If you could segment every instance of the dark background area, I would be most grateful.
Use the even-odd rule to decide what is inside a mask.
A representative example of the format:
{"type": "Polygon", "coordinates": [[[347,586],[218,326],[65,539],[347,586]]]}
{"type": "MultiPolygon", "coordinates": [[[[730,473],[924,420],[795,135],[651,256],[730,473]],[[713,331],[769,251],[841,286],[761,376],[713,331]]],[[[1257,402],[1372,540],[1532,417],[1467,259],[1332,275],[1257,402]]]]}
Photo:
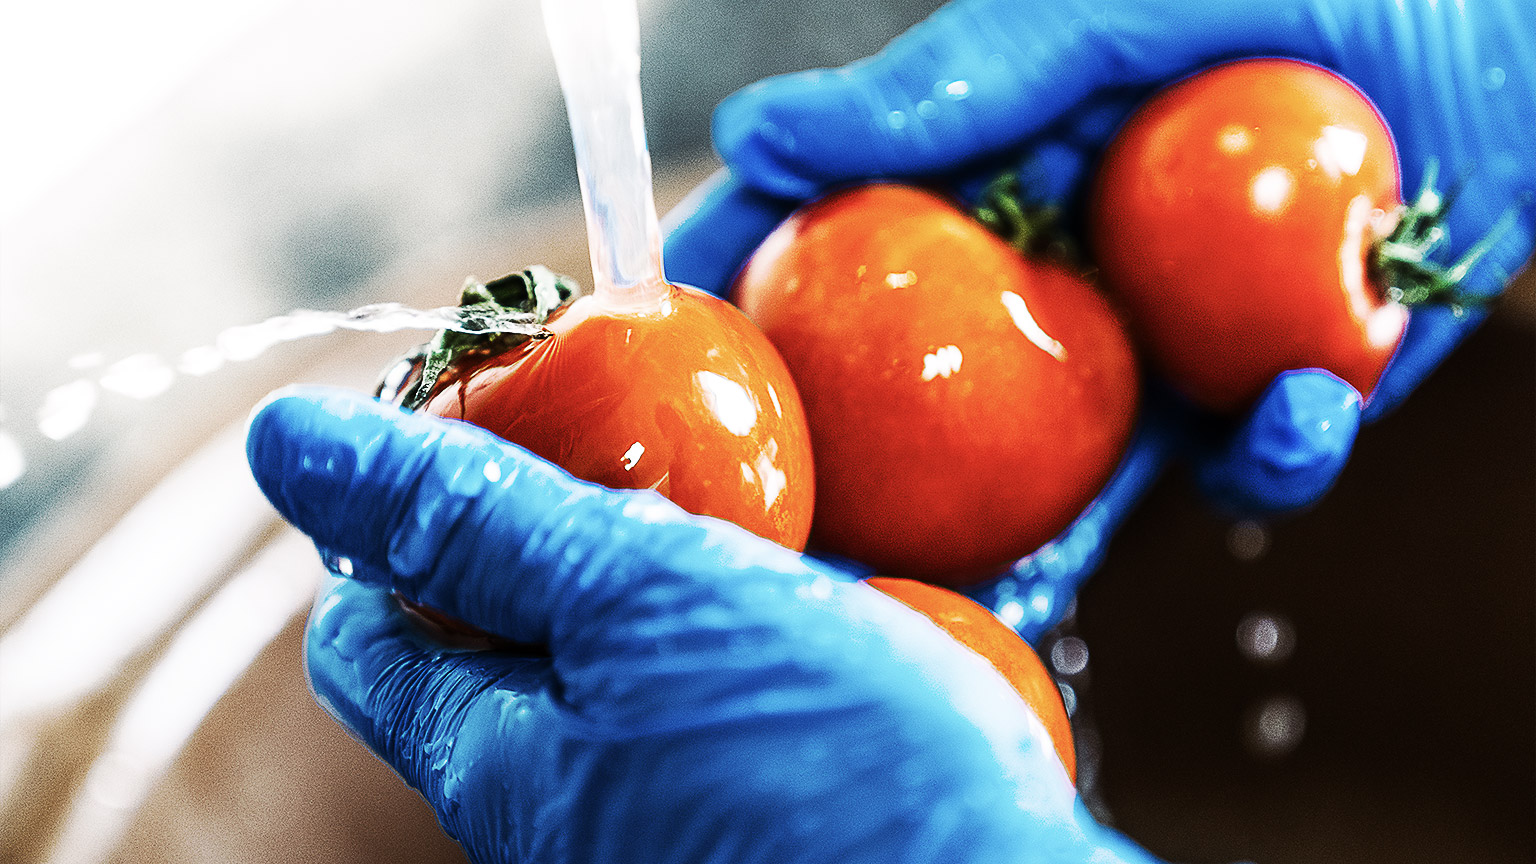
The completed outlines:
{"type": "Polygon", "coordinates": [[[1476,334],[1396,412],[1362,431],[1354,457],[1334,490],[1311,511],[1268,523],[1268,550],[1252,561],[1232,553],[1233,534],[1256,529],[1210,512],[1178,469],[1155,489],[1113,543],[1107,563],[1079,597],[1077,633],[1092,650],[1088,669],[1073,681],[1102,743],[1101,795],[1116,825],[1161,855],[1188,862],[1511,862],[1536,860],[1536,503],[1536,341],[1529,330],[1495,320],[1476,334]],[[1302,707],[1304,730],[1290,751],[1279,755],[1254,747],[1245,731],[1259,707],[1275,697],[1302,707]],[[1255,611],[1276,616],[1294,625],[1294,650],[1287,659],[1256,663],[1238,649],[1238,623],[1255,611]]]}

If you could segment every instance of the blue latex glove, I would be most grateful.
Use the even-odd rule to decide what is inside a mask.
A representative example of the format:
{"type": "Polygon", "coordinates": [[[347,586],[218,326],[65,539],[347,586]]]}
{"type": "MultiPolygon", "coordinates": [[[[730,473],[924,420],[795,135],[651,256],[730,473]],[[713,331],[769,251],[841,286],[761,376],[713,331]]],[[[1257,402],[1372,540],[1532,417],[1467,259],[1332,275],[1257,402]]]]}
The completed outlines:
{"type": "MultiPolygon", "coordinates": [[[[833,185],[859,178],[945,175],[974,191],[974,179],[1014,163],[1029,187],[1078,208],[1096,156],[1129,111],[1156,87],[1219,60],[1270,54],[1308,59],[1348,76],[1373,99],[1395,132],[1408,192],[1435,158],[1445,178],[1468,178],[1463,192],[1448,216],[1449,258],[1457,258],[1512,208],[1521,208],[1514,226],[1462,283],[1475,294],[1496,294],[1531,253],[1536,216],[1530,203],[1536,188],[1536,6],[1528,0],[1115,0],[956,0],[870,58],[839,70],[821,70],[769,79],[729,97],[715,113],[715,140],[729,171],[691,201],[667,245],[669,274],[681,281],[721,291],[759,240],[799,201],[833,185]]],[[[1248,416],[1234,425],[1202,418],[1184,425],[1201,482],[1213,499],[1237,511],[1270,512],[1305,506],[1328,490],[1347,459],[1362,418],[1362,399],[1349,385],[1316,369],[1283,374],[1248,416]]],[[[1363,413],[1370,420],[1399,403],[1484,316],[1428,306],[1414,311],[1404,342],[1363,413]]],[[[1129,507],[1139,490],[1113,489],[1092,510],[1129,507]]],[[[1140,442],[1142,450],[1166,450],[1170,442],[1140,442]]],[[[1091,563],[1098,555],[1081,550],[1073,557],[1091,563]]],[[[1014,594],[1028,594],[1033,584],[1014,586],[1014,594]]],[[[1166,434],[1166,424],[1142,436],[1166,434]]],[[[1106,513],[1111,530],[1120,517],[1106,513]]]]}
{"type": "Polygon", "coordinates": [[[1041,725],[993,668],[906,607],[846,575],[717,520],[689,516],[653,492],[612,492],[583,482],[477,428],[395,409],[342,391],[308,390],[274,396],[252,419],[247,451],[256,480],[278,510],[324,549],[338,574],[316,605],[305,642],[312,684],[321,702],[426,798],[448,832],[479,862],[984,862],[1148,862],[1150,858],[1085,815],[1041,725]],[[548,647],[548,655],[449,650],[416,630],[391,596],[391,589],[509,639],[548,647]]]}

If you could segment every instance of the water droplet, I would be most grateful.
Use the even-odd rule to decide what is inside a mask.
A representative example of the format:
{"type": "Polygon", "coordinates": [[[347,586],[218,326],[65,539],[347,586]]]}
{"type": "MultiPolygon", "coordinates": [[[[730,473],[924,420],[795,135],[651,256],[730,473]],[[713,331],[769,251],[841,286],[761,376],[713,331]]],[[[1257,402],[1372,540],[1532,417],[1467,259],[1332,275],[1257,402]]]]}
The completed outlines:
{"type": "Polygon", "coordinates": [[[1042,615],[1047,614],[1051,607],[1051,596],[1043,590],[1032,595],[1030,602],[1031,608],[1042,615]]]}
{"type": "Polygon", "coordinates": [[[1300,700],[1290,696],[1276,696],[1265,700],[1251,708],[1244,721],[1244,741],[1255,756],[1270,758],[1278,758],[1293,752],[1299,745],[1304,735],[1306,723],[1306,711],[1300,700]]]}
{"type": "Polygon", "coordinates": [[[899,131],[905,128],[907,121],[907,117],[905,112],[900,110],[891,110],[887,116],[887,125],[893,130],[899,131]]]}
{"type": "Polygon", "coordinates": [[[321,557],[323,566],[333,575],[341,577],[351,577],[354,572],[354,565],[349,558],[322,550],[321,557]]]}
{"type": "Polygon", "coordinates": [[[87,424],[98,400],[98,390],[92,381],[81,379],[53,389],[47,393],[37,415],[39,432],[54,441],[61,441],[75,434],[87,424]]]}
{"type": "Polygon", "coordinates": [[[1011,600],[999,606],[996,615],[1003,623],[1011,628],[1016,628],[1023,620],[1025,612],[1024,606],[1016,601],[1011,600]]]}
{"type": "Polygon", "coordinates": [[[825,601],[831,599],[833,592],[833,581],[824,574],[818,574],[811,582],[796,587],[795,592],[796,596],[801,599],[812,599],[820,601],[825,601]]]}
{"type": "Polygon", "coordinates": [[[1077,695],[1073,687],[1069,684],[1065,682],[1057,682],[1063,701],[1066,712],[1069,718],[1074,717],[1077,707],[1077,695]]]}
{"type": "Polygon", "coordinates": [[[484,466],[483,473],[486,479],[492,483],[497,483],[501,481],[503,475],[500,463],[493,461],[489,461],[484,466]]]}
{"type": "Polygon", "coordinates": [[[945,95],[957,101],[965,99],[970,94],[970,86],[968,82],[964,80],[955,80],[943,85],[942,91],[945,95]]]}
{"type": "Polygon", "coordinates": [[[1253,562],[1264,556],[1270,545],[1269,529],[1261,523],[1253,520],[1242,520],[1232,525],[1227,534],[1227,546],[1232,555],[1238,560],[1244,562],[1253,562]]]}
{"type": "Polygon", "coordinates": [[[1495,66],[1487,69],[1484,74],[1483,80],[1483,84],[1486,89],[1490,91],[1497,91],[1501,89],[1505,83],[1507,76],[1505,70],[1500,67],[1495,66]]]}
{"type": "Polygon", "coordinates": [[[1245,616],[1237,626],[1236,639],[1240,651],[1249,659],[1259,663],[1276,664],[1283,662],[1291,656],[1294,650],[1296,638],[1294,626],[1283,616],[1255,612],[1245,616]]]}
{"type": "Polygon", "coordinates": [[[925,99],[918,102],[915,107],[915,111],[918,116],[923,119],[931,119],[938,114],[938,105],[932,100],[925,99]]]}
{"type": "Polygon", "coordinates": [[[1088,665],[1089,653],[1085,642],[1079,638],[1068,636],[1056,641],[1049,652],[1052,665],[1059,674],[1070,676],[1081,673],[1088,665]]]}

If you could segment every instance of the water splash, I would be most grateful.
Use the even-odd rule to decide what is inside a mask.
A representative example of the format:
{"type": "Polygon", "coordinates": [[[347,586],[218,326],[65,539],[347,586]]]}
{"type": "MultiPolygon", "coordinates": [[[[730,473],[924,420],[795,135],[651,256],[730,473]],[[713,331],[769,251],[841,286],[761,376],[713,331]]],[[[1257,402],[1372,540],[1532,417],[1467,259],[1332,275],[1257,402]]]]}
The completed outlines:
{"type": "MultiPolygon", "coordinates": [[[[50,442],[64,442],[88,427],[105,392],[141,401],[152,399],[171,390],[179,376],[196,378],[210,375],[232,363],[250,361],[283,343],[345,331],[391,333],[409,330],[429,331],[449,330],[467,334],[508,333],[535,336],[542,328],[531,313],[507,311],[495,315],[454,306],[421,310],[393,302],[371,304],[345,311],[300,309],[253,324],[233,326],[217,334],[211,343],[187,349],[172,361],[152,352],[136,353],[110,363],[102,352],[86,352],[69,357],[64,366],[82,376],[48,390],[35,412],[35,431],[50,442]]],[[[30,461],[20,437],[0,428],[0,490],[14,485],[26,472],[30,461]]],[[[5,416],[5,406],[0,406],[0,417],[5,416]]]]}
{"type": "Polygon", "coordinates": [[[7,488],[14,484],[25,473],[27,463],[25,454],[20,444],[12,434],[0,428],[0,489],[7,488]]]}

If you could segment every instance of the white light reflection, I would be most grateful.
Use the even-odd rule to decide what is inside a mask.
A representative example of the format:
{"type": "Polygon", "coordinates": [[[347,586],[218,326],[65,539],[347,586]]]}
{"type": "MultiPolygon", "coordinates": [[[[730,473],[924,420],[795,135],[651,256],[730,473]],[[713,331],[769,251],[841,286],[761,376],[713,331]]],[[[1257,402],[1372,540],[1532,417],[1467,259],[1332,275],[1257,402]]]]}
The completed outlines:
{"type": "Polygon", "coordinates": [[[104,371],[99,380],[99,384],[103,389],[136,399],[144,400],[160,395],[169,390],[175,380],[175,373],[160,357],[147,353],[131,355],[115,363],[104,371]]]}
{"type": "Polygon", "coordinates": [[[40,433],[53,441],[62,441],[79,432],[88,422],[97,404],[99,395],[96,385],[89,380],[80,379],[48,391],[37,413],[37,427],[40,433]]]}
{"type": "Polygon", "coordinates": [[[1244,739],[1253,755],[1268,758],[1277,758],[1293,752],[1299,745],[1305,733],[1306,721],[1306,711],[1300,700],[1290,696],[1277,696],[1266,699],[1249,710],[1244,722],[1244,739]]]}
{"type": "Polygon", "coordinates": [[[1321,137],[1314,142],[1314,155],[1324,172],[1336,179],[1342,175],[1353,176],[1360,172],[1370,141],[1365,134],[1356,130],[1330,125],[1323,128],[1321,137]]]}
{"type": "Polygon", "coordinates": [[[23,476],[26,470],[26,460],[24,452],[14,436],[4,430],[0,430],[0,489],[8,488],[23,476]]]}
{"type": "Polygon", "coordinates": [[[926,354],[923,359],[923,370],[921,374],[921,380],[928,382],[937,377],[942,377],[946,379],[960,370],[963,360],[963,356],[957,345],[947,345],[930,354],[926,354]]]}
{"type": "Polygon", "coordinates": [[[1001,295],[1001,301],[1008,312],[1014,324],[1030,342],[1045,351],[1058,361],[1065,362],[1067,358],[1066,352],[1062,344],[1048,335],[1033,318],[1022,297],[1013,291],[1004,291],[1001,295]]]}
{"type": "Polygon", "coordinates": [[[719,374],[707,371],[699,371],[695,377],[701,388],[705,405],[727,430],[738,436],[748,435],[756,425],[758,411],[752,397],[742,385],[719,374]]]}
{"type": "Polygon", "coordinates": [[[1258,173],[1253,180],[1251,188],[1251,199],[1254,209],[1260,213],[1275,214],[1284,209],[1290,200],[1294,185],[1294,178],[1288,170],[1279,166],[1271,166],[1258,173]]]}
{"type": "Polygon", "coordinates": [[[1236,640],[1240,651],[1250,660],[1266,664],[1280,664],[1292,656],[1296,641],[1295,627],[1283,616],[1255,612],[1246,616],[1239,622],[1236,632],[1236,640]]]}
{"type": "Polygon", "coordinates": [[[1393,302],[1378,304],[1374,298],[1374,289],[1369,286],[1365,270],[1365,244],[1374,208],[1366,195],[1358,195],[1351,201],[1347,210],[1344,242],[1340,244],[1339,272],[1341,285],[1346,293],[1352,316],[1363,330],[1369,345],[1384,348],[1394,345],[1407,325],[1409,310],[1405,305],[1393,302]]]}
{"type": "Polygon", "coordinates": [[[111,528],[0,640],[0,729],[65,707],[95,691],[176,622],[241,557],[257,535],[268,529],[276,517],[251,479],[244,455],[244,423],[231,427],[182,463],[111,528]]]}
{"type": "Polygon", "coordinates": [[[645,448],[641,442],[636,441],[631,445],[621,457],[621,463],[625,470],[632,470],[644,453],[645,448]]]}
{"type": "Polygon", "coordinates": [[[184,351],[177,363],[176,369],[183,374],[198,377],[206,375],[218,370],[225,364],[225,358],[219,350],[211,346],[198,346],[184,351]]]}
{"type": "Polygon", "coordinates": [[[321,570],[315,563],[313,547],[297,532],[288,532],[227,583],[176,633],[162,656],[127,703],[102,752],[85,777],[84,794],[77,796],[49,860],[55,862],[94,862],[104,860],[114,850],[133,817],[220,698],[235,684],[254,660],[294,616],[301,614],[312,598],[321,570]]]}
{"type": "Polygon", "coordinates": [[[1234,124],[1222,127],[1217,136],[1217,145],[1219,150],[1230,155],[1240,155],[1251,149],[1253,144],[1253,134],[1248,128],[1234,124]]]}
{"type": "MultiPolygon", "coordinates": [[[[768,453],[760,453],[756,462],[756,474],[763,490],[764,507],[768,510],[772,508],[787,486],[787,477],[785,472],[774,464],[768,453]]],[[[776,442],[770,442],[771,446],[776,442]]]]}

